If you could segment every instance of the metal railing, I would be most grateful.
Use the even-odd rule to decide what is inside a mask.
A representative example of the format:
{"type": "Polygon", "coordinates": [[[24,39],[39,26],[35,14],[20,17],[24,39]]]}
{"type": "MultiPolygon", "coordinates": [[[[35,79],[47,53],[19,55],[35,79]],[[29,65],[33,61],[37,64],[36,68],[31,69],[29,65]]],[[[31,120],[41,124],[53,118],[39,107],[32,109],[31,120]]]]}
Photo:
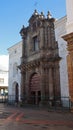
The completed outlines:
{"type": "Polygon", "coordinates": [[[71,102],[69,97],[56,97],[53,99],[48,98],[50,97],[44,97],[38,96],[36,99],[36,96],[23,96],[23,98],[20,94],[18,97],[14,95],[8,95],[8,96],[5,101],[8,103],[6,104],[15,105],[16,104],[21,107],[23,106],[23,107],[27,106],[30,107],[35,106],[33,107],[37,106],[39,108],[44,107],[42,108],[46,108],[50,111],[51,110],[60,110],[64,111],[69,110],[70,112],[73,103],[71,102]]]}
{"type": "Polygon", "coordinates": [[[0,95],[0,103],[4,103],[8,102],[8,95],[0,95]]]}

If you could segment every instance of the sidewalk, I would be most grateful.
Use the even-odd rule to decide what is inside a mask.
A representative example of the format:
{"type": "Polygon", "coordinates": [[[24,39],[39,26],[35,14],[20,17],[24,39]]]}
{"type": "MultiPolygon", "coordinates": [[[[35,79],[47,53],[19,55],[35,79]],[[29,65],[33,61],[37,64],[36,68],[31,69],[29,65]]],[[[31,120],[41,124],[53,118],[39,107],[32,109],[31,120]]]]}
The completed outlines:
{"type": "Polygon", "coordinates": [[[50,112],[46,111],[48,110],[29,108],[25,108],[15,107],[7,106],[3,106],[1,107],[1,104],[0,106],[1,110],[2,108],[3,107],[3,111],[2,111],[3,113],[2,114],[4,114],[5,111],[6,113],[7,111],[8,115],[4,117],[4,115],[3,116],[3,118],[0,118],[0,130],[21,130],[19,129],[24,130],[46,130],[44,129],[49,130],[73,130],[73,113],[65,112],[67,113],[62,112],[58,113],[60,112],[54,112],[56,111],[50,112]]]}

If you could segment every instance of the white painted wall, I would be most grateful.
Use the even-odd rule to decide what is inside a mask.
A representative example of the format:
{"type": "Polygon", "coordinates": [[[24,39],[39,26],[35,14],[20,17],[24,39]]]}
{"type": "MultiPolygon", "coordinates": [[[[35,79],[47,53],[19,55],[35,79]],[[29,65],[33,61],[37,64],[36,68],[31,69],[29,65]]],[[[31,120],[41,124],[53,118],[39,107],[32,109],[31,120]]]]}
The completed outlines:
{"type": "Polygon", "coordinates": [[[14,95],[15,94],[14,90],[15,91],[13,87],[14,83],[18,83],[19,87],[19,96],[21,94],[20,91],[21,75],[20,71],[18,68],[16,73],[15,71],[14,73],[14,67],[15,63],[17,66],[21,64],[22,48],[22,42],[20,42],[18,43],[13,46],[9,48],[8,47],[9,57],[9,95],[14,95]]]}
{"type": "Polygon", "coordinates": [[[66,26],[67,19],[68,18],[64,17],[60,19],[55,22],[55,29],[56,41],[58,41],[59,52],[59,56],[62,58],[60,62],[60,78],[61,92],[61,96],[64,97],[68,97],[69,96],[69,92],[68,79],[67,63],[67,61],[66,57],[68,53],[67,50],[67,43],[63,40],[62,36],[66,34],[66,29],[67,31],[66,26]]]}

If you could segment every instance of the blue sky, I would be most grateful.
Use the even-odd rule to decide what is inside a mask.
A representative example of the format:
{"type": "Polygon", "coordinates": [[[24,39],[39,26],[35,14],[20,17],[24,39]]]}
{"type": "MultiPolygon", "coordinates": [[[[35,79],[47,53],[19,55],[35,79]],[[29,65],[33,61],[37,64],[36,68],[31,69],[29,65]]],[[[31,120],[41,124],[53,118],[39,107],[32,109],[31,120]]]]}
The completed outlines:
{"type": "Polygon", "coordinates": [[[28,21],[31,16],[36,8],[39,13],[41,13],[43,11],[46,16],[47,14],[47,12],[50,11],[53,17],[58,19],[66,15],[66,5],[65,1],[67,0],[0,0],[0,55],[4,54],[8,54],[7,48],[8,48],[20,41],[21,41],[21,37],[19,33],[21,28],[22,28],[22,25],[26,26],[28,25],[28,21]]]}

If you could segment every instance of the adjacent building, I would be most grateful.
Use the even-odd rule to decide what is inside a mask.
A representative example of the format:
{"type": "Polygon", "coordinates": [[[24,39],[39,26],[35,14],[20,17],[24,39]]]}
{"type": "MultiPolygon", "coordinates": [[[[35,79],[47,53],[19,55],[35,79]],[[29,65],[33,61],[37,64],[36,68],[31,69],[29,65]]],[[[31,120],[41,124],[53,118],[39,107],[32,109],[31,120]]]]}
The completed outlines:
{"type": "Polygon", "coordinates": [[[7,55],[0,55],[0,62],[1,60],[0,65],[0,96],[7,95],[8,95],[8,64],[9,56],[7,55]]]}

